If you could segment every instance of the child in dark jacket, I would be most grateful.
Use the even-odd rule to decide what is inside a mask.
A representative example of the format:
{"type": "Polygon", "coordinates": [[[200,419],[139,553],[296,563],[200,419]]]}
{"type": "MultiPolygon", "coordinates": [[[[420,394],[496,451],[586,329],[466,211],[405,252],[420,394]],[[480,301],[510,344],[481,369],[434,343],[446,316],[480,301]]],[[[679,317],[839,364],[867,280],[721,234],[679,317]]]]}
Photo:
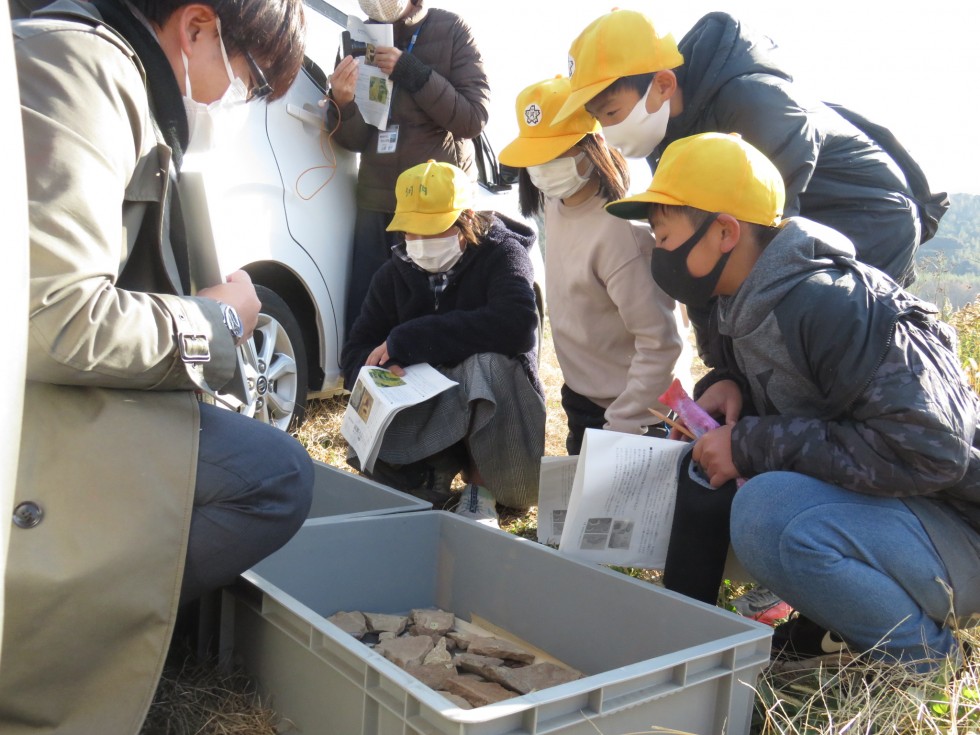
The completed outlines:
{"type": "Polygon", "coordinates": [[[362,365],[380,365],[401,373],[401,367],[427,362],[460,384],[438,396],[400,412],[385,433],[375,477],[411,493],[424,494],[439,506],[448,501],[451,481],[460,470],[468,483],[457,509],[461,514],[476,513],[495,523],[494,502],[519,510],[536,504],[539,466],[544,447],[545,406],[536,363],[538,315],[533,288],[533,269],[528,253],[535,236],[527,226],[490,212],[472,211],[472,182],[454,165],[430,161],[403,172],[396,185],[397,207],[388,230],[405,233],[405,242],[392,248],[394,256],[374,275],[368,295],[340,357],[347,387],[351,388],[362,365]]]}
{"type": "Polygon", "coordinates": [[[780,173],[763,154],[735,134],[704,133],[668,145],[647,192],[607,205],[611,214],[649,220],[658,239],[652,262],[654,279],[679,302],[702,306],[715,297],[720,332],[732,341],[734,361],[760,415],[742,417],[742,392],[732,379],[710,380],[698,403],[724,423],[695,442],[692,455],[716,487],[739,476],[749,479],[735,494],[731,510],[731,541],[738,558],[755,578],[825,629],[836,631],[846,644],[875,658],[912,662],[925,671],[958,648],[948,623],[980,614],[980,442],[976,441],[980,406],[958,364],[953,330],[938,320],[935,307],[902,290],[886,275],[855,260],[853,245],[840,233],[803,218],[781,219],[785,192],[780,173]]]}

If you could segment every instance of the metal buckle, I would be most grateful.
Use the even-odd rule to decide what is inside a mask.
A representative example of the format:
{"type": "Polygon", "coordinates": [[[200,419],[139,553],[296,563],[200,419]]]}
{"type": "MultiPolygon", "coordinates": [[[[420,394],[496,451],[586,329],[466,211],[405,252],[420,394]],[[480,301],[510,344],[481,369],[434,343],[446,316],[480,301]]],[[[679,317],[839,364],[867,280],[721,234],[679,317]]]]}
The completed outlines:
{"type": "Polygon", "coordinates": [[[203,334],[198,334],[178,333],[177,338],[178,348],[182,361],[189,363],[201,363],[210,361],[210,355],[209,342],[207,336],[203,334]]]}

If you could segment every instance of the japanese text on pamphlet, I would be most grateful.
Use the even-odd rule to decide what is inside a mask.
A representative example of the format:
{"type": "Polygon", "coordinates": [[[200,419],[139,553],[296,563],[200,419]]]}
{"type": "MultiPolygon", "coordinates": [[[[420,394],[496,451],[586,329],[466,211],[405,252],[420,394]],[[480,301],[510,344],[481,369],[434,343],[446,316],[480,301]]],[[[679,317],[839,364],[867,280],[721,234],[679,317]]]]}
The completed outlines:
{"type": "Polygon", "coordinates": [[[398,376],[386,369],[374,366],[363,366],[360,370],[342,420],[341,433],[357,454],[362,469],[368,473],[372,470],[380,449],[384,433],[398,412],[406,407],[420,403],[458,384],[424,362],[405,368],[405,376],[398,376]]]}

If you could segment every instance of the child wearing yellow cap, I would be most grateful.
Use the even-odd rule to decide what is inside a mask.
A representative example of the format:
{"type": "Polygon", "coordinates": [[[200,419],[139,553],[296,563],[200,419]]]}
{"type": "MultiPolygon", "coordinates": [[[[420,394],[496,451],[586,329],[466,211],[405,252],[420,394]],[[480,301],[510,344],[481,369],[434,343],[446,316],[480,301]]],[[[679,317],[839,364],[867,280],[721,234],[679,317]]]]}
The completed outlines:
{"type": "Polygon", "coordinates": [[[695,442],[692,455],[716,487],[738,476],[749,479],[734,495],[730,525],[732,547],[749,573],[805,615],[778,628],[774,640],[799,652],[819,653],[834,638],[874,658],[901,660],[927,671],[958,650],[948,622],[980,613],[980,402],[967,383],[954,350],[955,333],[939,320],[936,308],[903,290],[884,273],[856,261],[852,244],[836,231],[801,217],[783,219],[784,189],[780,172],[760,151],[735,134],[704,133],[668,145],[647,192],[607,205],[613,215],[650,220],[657,238],[652,274],[666,291],[685,303],[700,304],[716,297],[715,316],[734,353],[728,372],[709,375],[698,403],[724,423],[695,442]],[[820,632],[815,650],[804,651],[800,620],[820,632]],[[743,411],[743,389],[758,415],[743,411]]]}
{"type": "Polygon", "coordinates": [[[474,212],[473,183],[463,171],[452,164],[429,161],[402,172],[396,183],[396,210],[387,229],[405,236],[373,278],[365,301],[342,350],[341,361],[347,388],[351,390],[362,365],[379,365],[399,374],[405,366],[428,362],[459,384],[427,401],[399,412],[385,434],[372,477],[444,508],[456,501],[449,490],[459,471],[467,483],[456,509],[459,514],[496,526],[496,503],[523,511],[537,502],[539,468],[544,449],[545,404],[537,370],[538,313],[533,288],[533,268],[527,252],[536,238],[530,227],[491,212],[474,212]]]}
{"type": "MultiPolygon", "coordinates": [[[[839,230],[853,242],[859,260],[883,270],[903,286],[915,280],[914,256],[920,243],[933,233],[948,203],[944,194],[932,195],[921,170],[890,132],[839,106],[825,104],[801,89],[780,65],[773,41],[755,33],[727,13],[714,12],[702,17],[678,43],[642,12],[614,10],[596,19],[573,41],[568,55],[572,92],[558,119],[585,108],[597,118],[609,143],[631,158],[647,158],[652,171],[666,146],[675,140],[705,132],[736,132],[764,153],[779,171],[785,184],[785,216],[798,214],[839,230]]],[[[714,365],[721,356],[707,348],[719,342],[702,334],[708,327],[706,314],[692,308],[691,317],[698,334],[698,349],[707,364],[714,365]]]]}
{"type": "Polygon", "coordinates": [[[552,119],[571,91],[567,77],[558,77],[528,86],[516,98],[518,137],[500,152],[500,162],[520,169],[519,181],[522,215],[531,216],[543,211],[546,237],[545,260],[547,299],[554,346],[563,375],[562,404],[568,418],[567,452],[578,455],[586,428],[602,428],[629,433],[645,433],[657,421],[648,409],[662,407],[656,399],[677,376],[689,383],[691,350],[684,336],[687,330],[682,313],[652,280],[648,266],[654,240],[647,226],[610,217],[602,207],[625,193],[629,180],[624,159],[604,144],[597,122],[583,110],[556,124],[552,119]]]}

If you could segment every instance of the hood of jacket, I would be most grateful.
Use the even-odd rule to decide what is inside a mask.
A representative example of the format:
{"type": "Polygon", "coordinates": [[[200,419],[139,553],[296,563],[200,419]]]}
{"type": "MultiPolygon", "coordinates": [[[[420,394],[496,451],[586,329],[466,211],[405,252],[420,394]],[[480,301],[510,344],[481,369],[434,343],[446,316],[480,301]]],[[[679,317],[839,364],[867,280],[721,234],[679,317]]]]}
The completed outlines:
{"type": "Polygon", "coordinates": [[[784,221],[781,230],[765,249],[735,295],[719,297],[719,328],[722,334],[736,339],[754,331],[764,319],[771,315],[784,296],[802,281],[811,277],[816,270],[839,267],[840,258],[853,259],[856,255],[851,241],[835,230],[804,218],[794,217],[784,221]]]}
{"type": "Polygon", "coordinates": [[[698,119],[722,86],[733,78],[747,74],[766,73],[791,81],[792,77],[778,66],[772,56],[778,46],[767,36],[754,33],[729,14],[722,12],[713,12],[702,17],[681,40],[678,45],[685,63],[674,71],[683,94],[684,109],[680,115],[671,119],[668,125],[668,138],[672,138],[671,129],[687,130],[694,120],[698,119]]]}

